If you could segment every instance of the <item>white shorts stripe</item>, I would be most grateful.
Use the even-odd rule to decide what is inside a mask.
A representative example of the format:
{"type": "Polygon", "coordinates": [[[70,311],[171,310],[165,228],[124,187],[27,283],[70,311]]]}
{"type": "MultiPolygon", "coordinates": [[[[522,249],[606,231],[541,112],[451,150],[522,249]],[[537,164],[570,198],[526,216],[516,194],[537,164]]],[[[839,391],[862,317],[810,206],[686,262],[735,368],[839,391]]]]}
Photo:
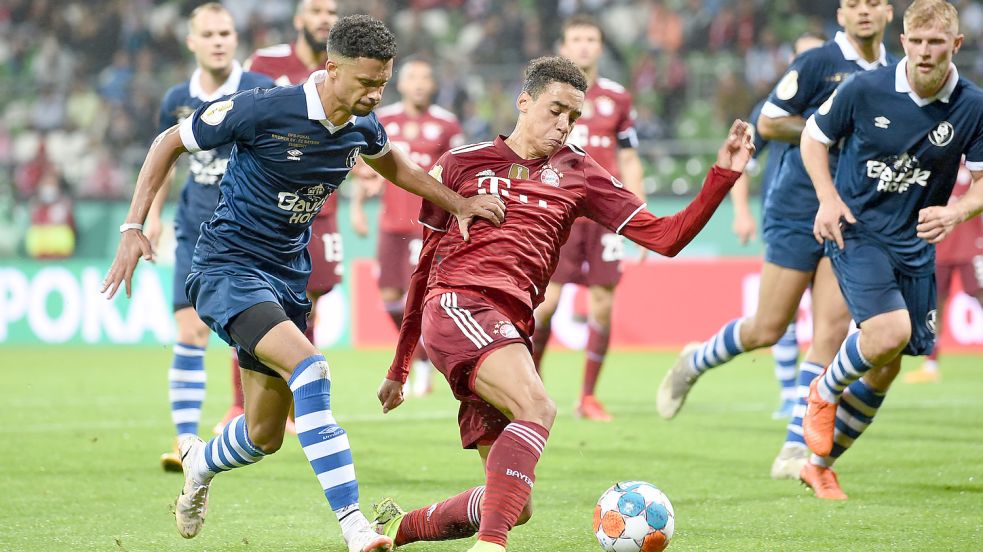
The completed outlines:
{"type": "Polygon", "coordinates": [[[322,458],[350,449],[350,446],[347,434],[343,434],[339,436],[313,445],[309,445],[303,449],[309,461],[313,461],[322,458]]]}
{"type": "Polygon", "coordinates": [[[441,305],[447,314],[455,323],[464,335],[480,350],[485,344],[478,337],[474,335],[472,330],[464,324],[464,322],[459,318],[459,314],[450,305],[450,293],[441,294],[441,305]]]}
{"type": "Polygon", "coordinates": [[[322,489],[327,490],[356,480],[354,466],[350,464],[317,475],[319,482],[321,483],[322,489]]]}
{"type": "Polygon", "coordinates": [[[476,329],[477,334],[482,337],[490,344],[493,340],[484,330],[480,324],[474,319],[472,314],[466,309],[458,307],[457,300],[457,295],[455,292],[453,295],[453,307],[463,313],[467,321],[471,323],[472,327],[476,329]]]}
{"type": "Polygon", "coordinates": [[[295,426],[298,434],[325,426],[337,425],[337,421],[333,418],[331,410],[324,410],[300,416],[295,418],[295,426]]]}

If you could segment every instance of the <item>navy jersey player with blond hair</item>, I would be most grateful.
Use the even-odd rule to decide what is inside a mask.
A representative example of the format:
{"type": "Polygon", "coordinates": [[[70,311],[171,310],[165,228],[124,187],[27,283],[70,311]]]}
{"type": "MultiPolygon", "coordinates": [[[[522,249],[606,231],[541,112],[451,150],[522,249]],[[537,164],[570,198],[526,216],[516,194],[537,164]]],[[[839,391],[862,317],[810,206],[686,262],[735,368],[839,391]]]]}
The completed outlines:
{"type": "Polygon", "coordinates": [[[391,75],[396,39],[383,23],[368,16],[350,16],[339,21],[329,35],[326,69],[315,73],[303,84],[266,90],[256,89],[203,105],[182,123],[163,132],[154,143],[141,170],[116,257],[102,288],[111,298],[123,284],[129,294],[132,275],[139,259],[152,257],[151,246],[140,230],[151,203],[176,158],[185,151],[194,152],[233,143],[231,156],[220,185],[222,196],[214,216],[202,228],[185,288],[202,321],[239,352],[246,413],[234,419],[208,444],[193,435],[179,441],[185,481],[175,509],[178,532],[187,539],[198,535],[204,522],[210,482],[218,473],[252,464],[281,447],[288,410],[294,403],[299,441],[337,518],[350,552],[391,551],[392,540],[375,532],[359,508],[358,484],[347,435],[334,419],[330,403],[331,374],[326,360],[303,333],[311,303],[304,292],[312,265],[307,249],[312,221],[330,194],[341,184],[359,156],[389,180],[453,212],[466,236],[469,220],[478,215],[499,225],[504,218],[504,205],[496,197],[464,198],[444,187],[390,145],[385,132],[373,112],[391,75]]]}
{"type": "Polygon", "coordinates": [[[813,452],[811,463],[825,468],[860,436],[877,409],[848,400],[843,390],[861,378],[882,397],[900,370],[901,355],[926,355],[931,349],[936,336],[935,244],[951,232],[956,225],[983,211],[983,90],[961,77],[951,59],[963,44],[956,8],[943,0],[917,0],[905,12],[902,42],[906,56],[896,65],[850,78],[809,120],[802,136],[802,155],[820,202],[814,226],[816,241],[824,242],[842,291],[859,331],[849,336],[823,375],[812,382],[803,427],[806,441],[813,452]],[[974,180],[969,191],[959,199],[947,205],[963,156],[974,180]],[[843,141],[835,182],[829,170],[827,148],[843,141]]]}

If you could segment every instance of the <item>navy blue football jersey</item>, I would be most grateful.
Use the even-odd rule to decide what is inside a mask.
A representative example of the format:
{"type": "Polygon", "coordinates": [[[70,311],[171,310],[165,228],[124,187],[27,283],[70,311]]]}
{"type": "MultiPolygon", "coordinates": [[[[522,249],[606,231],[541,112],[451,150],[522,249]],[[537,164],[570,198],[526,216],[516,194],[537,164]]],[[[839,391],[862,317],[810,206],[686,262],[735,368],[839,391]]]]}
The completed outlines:
{"type": "Polygon", "coordinates": [[[760,185],[760,192],[763,207],[766,202],[768,194],[777,175],[783,153],[789,143],[778,141],[769,141],[762,138],[756,127],[756,123],[766,100],[762,100],[753,108],[748,120],[753,130],[753,143],[755,147],[754,159],[758,160],[767,149],[768,151],[764,167],[761,172],[760,185]]]}
{"type": "MultiPolygon", "coordinates": [[[[176,220],[177,232],[192,232],[196,235],[200,224],[212,217],[219,199],[219,183],[225,171],[232,145],[226,144],[211,150],[200,151],[190,154],[189,174],[182,189],[176,220]]],[[[165,94],[160,108],[158,133],[162,132],[184,120],[203,104],[241,91],[259,87],[263,88],[275,86],[268,76],[257,73],[243,71],[239,63],[235,62],[228,79],[213,94],[206,94],[199,85],[201,69],[196,69],[188,81],[173,86],[165,94]]]]}
{"type": "Polygon", "coordinates": [[[305,285],[310,271],[310,258],[306,251],[311,223],[331,193],[335,191],[355,164],[358,157],[376,158],[388,153],[390,146],[385,131],[374,113],[361,117],[353,116],[343,124],[334,126],[326,116],[314,83],[325,78],[325,71],[319,71],[303,84],[275,88],[244,91],[224,100],[204,104],[180,124],[180,135],[185,148],[192,152],[233,144],[227,167],[220,184],[222,196],[212,219],[204,225],[195,251],[194,270],[202,270],[217,263],[237,264],[280,276],[290,282],[305,285]]]}
{"type": "Polygon", "coordinates": [[[843,83],[806,124],[810,136],[828,145],[843,140],[835,183],[837,190],[858,221],[845,229],[845,233],[856,233],[885,245],[899,268],[914,275],[934,268],[934,247],[915,235],[919,210],[928,206],[945,205],[953,189],[963,154],[971,171],[983,171],[983,90],[959,76],[955,66],[950,66],[950,78],[935,97],[923,99],[912,92],[905,73],[906,58],[896,65],[856,76],[843,83]]]}
{"type": "MultiPolygon", "coordinates": [[[[766,116],[774,118],[792,115],[798,115],[808,119],[845,79],[855,72],[875,69],[892,63],[895,59],[888,56],[882,44],[880,59],[873,63],[866,62],[855,49],[843,32],[838,32],[833,39],[822,46],[803,53],[795,59],[770,95],[761,113],[766,116]]],[[[811,233],[818,202],[814,189],[802,162],[798,145],[788,144],[782,153],[778,173],[765,204],[769,216],[811,233]]],[[[830,150],[830,170],[835,171],[838,152],[834,147],[830,150]]]]}

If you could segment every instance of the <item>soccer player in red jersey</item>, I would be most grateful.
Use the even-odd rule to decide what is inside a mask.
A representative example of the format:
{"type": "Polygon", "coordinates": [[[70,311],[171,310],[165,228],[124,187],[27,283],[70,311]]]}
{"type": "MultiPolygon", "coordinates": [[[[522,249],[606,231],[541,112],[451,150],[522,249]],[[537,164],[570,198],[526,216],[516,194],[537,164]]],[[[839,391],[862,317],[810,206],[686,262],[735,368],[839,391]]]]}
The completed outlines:
{"type": "Polygon", "coordinates": [[[398,545],[416,541],[464,538],[479,533],[473,551],[504,551],[510,528],[528,519],[535,467],[545,446],[557,410],[535,369],[531,353],[534,308],[543,301],[543,293],[576,218],[585,216],[651,250],[673,257],[699,232],[737,179],[753,151],[745,122],[735,121],[698,196],[686,209],[670,217],[657,217],[645,210],[642,201],[579,147],[565,143],[582,109],[588,84],[583,72],[572,62],[559,56],[533,60],[526,69],[525,80],[516,104],[520,114],[511,136],[457,148],[443,155],[431,171],[443,184],[465,196],[491,194],[504,200],[508,214],[500,229],[479,223],[473,226],[467,243],[452,225],[449,215],[425,201],[420,214],[425,236],[419,264],[410,281],[406,310],[394,361],[378,392],[385,413],[402,403],[402,389],[415,346],[422,335],[435,366],[444,375],[460,404],[459,421],[463,447],[477,448],[486,470],[486,483],[437,504],[404,514],[390,498],[376,507],[376,520],[398,545]]]}
{"type": "MultiPolygon", "coordinates": [[[[569,238],[561,250],[559,263],[546,289],[544,301],[536,310],[536,331],[533,337],[533,358],[538,371],[551,331],[550,321],[557,308],[563,284],[572,283],[587,286],[590,293],[585,368],[581,396],[575,412],[586,419],[609,421],[611,417],[595,397],[594,390],[610,343],[611,321],[615,287],[620,280],[624,244],[620,236],[594,221],[582,219],[573,224],[569,238]]],[[[580,67],[587,76],[588,84],[582,115],[569,135],[569,142],[584,149],[602,167],[623,182],[628,189],[644,200],[642,181],[642,165],[637,152],[638,141],[635,129],[631,94],[621,84],[598,76],[598,65],[603,49],[602,29],[591,16],[576,15],[563,24],[560,54],[580,67]]]]}
{"type": "MultiPolygon", "coordinates": [[[[298,35],[295,42],[275,45],[257,50],[244,64],[244,69],[269,76],[280,86],[304,83],[312,73],[323,68],[327,59],[327,40],[331,29],[339,17],[337,2],[333,0],[300,0],[296,7],[293,23],[298,35]]],[[[308,247],[313,267],[307,288],[308,296],[313,304],[305,333],[308,339],[314,344],[317,300],[341,282],[343,253],[341,236],[338,232],[336,215],[338,203],[337,195],[332,194],[315,219],[308,247]]],[[[232,369],[233,395],[234,402],[214,429],[217,435],[227,422],[243,413],[243,397],[238,365],[234,357],[232,369]]],[[[292,415],[286,426],[289,432],[294,433],[292,415]]]]}
{"type": "MultiPolygon", "coordinates": [[[[938,297],[936,318],[939,335],[944,317],[942,308],[949,297],[953,279],[958,273],[965,292],[973,297],[983,305],[983,218],[956,226],[950,235],[936,246],[936,281],[938,297]]],[[[938,367],[939,344],[937,339],[933,350],[921,367],[906,374],[903,381],[907,383],[926,383],[937,382],[940,378],[938,367]]],[[[950,203],[965,195],[972,183],[972,172],[963,164],[959,170],[955,186],[951,195],[950,203]]]]}
{"type": "MultiPolygon", "coordinates": [[[[416,163],[422,167],[431,167],[441,154],[454,147],[462,145],[464,140],[459,122],[453,113],[431,103],[437,88],[431,64],[423,59],[408,58],[398,72],[396,86],[402,100],[378,109],[376,113],[387,132],[391,144],[402,149],[416,163]]],[[[391,183],[386,183],[382,190],[377,257],[379,268],[379,282],[380,294],[386,310],[398,329],[402,320],[405,294],[410,275],[417,263],[422,242],[417,221],[421,204],[420,198],[391,183]]],[[[431,391],[430,364],[424,347],[416,347],[417,356],[412,369],[412,390],[414,395],[420,396],[431,391]]],[[[357,233],[364,235],[368,232],[362,203],[367,191],[360,185],[352,201],[352,221],[357,233]]]]}

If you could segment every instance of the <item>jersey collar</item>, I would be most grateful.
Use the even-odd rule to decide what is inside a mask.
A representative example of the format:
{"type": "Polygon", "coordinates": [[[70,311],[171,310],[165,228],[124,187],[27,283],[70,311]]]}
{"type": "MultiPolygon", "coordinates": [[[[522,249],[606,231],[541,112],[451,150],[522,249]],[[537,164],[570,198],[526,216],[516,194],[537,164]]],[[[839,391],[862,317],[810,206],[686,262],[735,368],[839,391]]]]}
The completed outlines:
{"type": "Polygon", "coordinates": [[[189,81],[189,94],[193,97],[199,99],[204,102],[212,101],[224,96],[233,94],[238,91],[243,71],[242,67],[238,61],[233,59],[232,70],[226,80],[214,93],[210,94],[205,93],[200,84],[202,70],[199,68],[194,71],[189,81]]]}
{"type": "Polygon", "coordinates": [[[950,62],[949,73],[948,79],[941,89],[934,95],[928,98],[921,98],[911,87],[907,79],[906,69],[908,58],[904,57],[897,65],[895,73],[895,83],[896,91],[900,93],[906,93],[917,106],[923,107],[937,100],[945,103],[949,102],[952,94],[958,84],[959,76],[956,66],[950,62]]]}
{"type": "Polygon", "coordinates": [[[325,80],[327,74],[325,70],[313,72],[303,86],[307,104],[308,119],[317,120],[332,134],[346,127],[350,124],[354,124],[357,117],[353,114],[350,119],[340,125],[334,125],[327,117],[316,88],[316,84],[325,80]]]}
{"type": "Polygon", "coordinates": [[[838,31],[834,37],[834,41],[839,47],[843,55],[845,60],[852,61],[865,70],[870,70],[882,66],[888,66],[886,54],[886,50],[882,42],[880,46],[880,55],[878,60],[872,63],[864,60],[844,32],[838,31]]]}

